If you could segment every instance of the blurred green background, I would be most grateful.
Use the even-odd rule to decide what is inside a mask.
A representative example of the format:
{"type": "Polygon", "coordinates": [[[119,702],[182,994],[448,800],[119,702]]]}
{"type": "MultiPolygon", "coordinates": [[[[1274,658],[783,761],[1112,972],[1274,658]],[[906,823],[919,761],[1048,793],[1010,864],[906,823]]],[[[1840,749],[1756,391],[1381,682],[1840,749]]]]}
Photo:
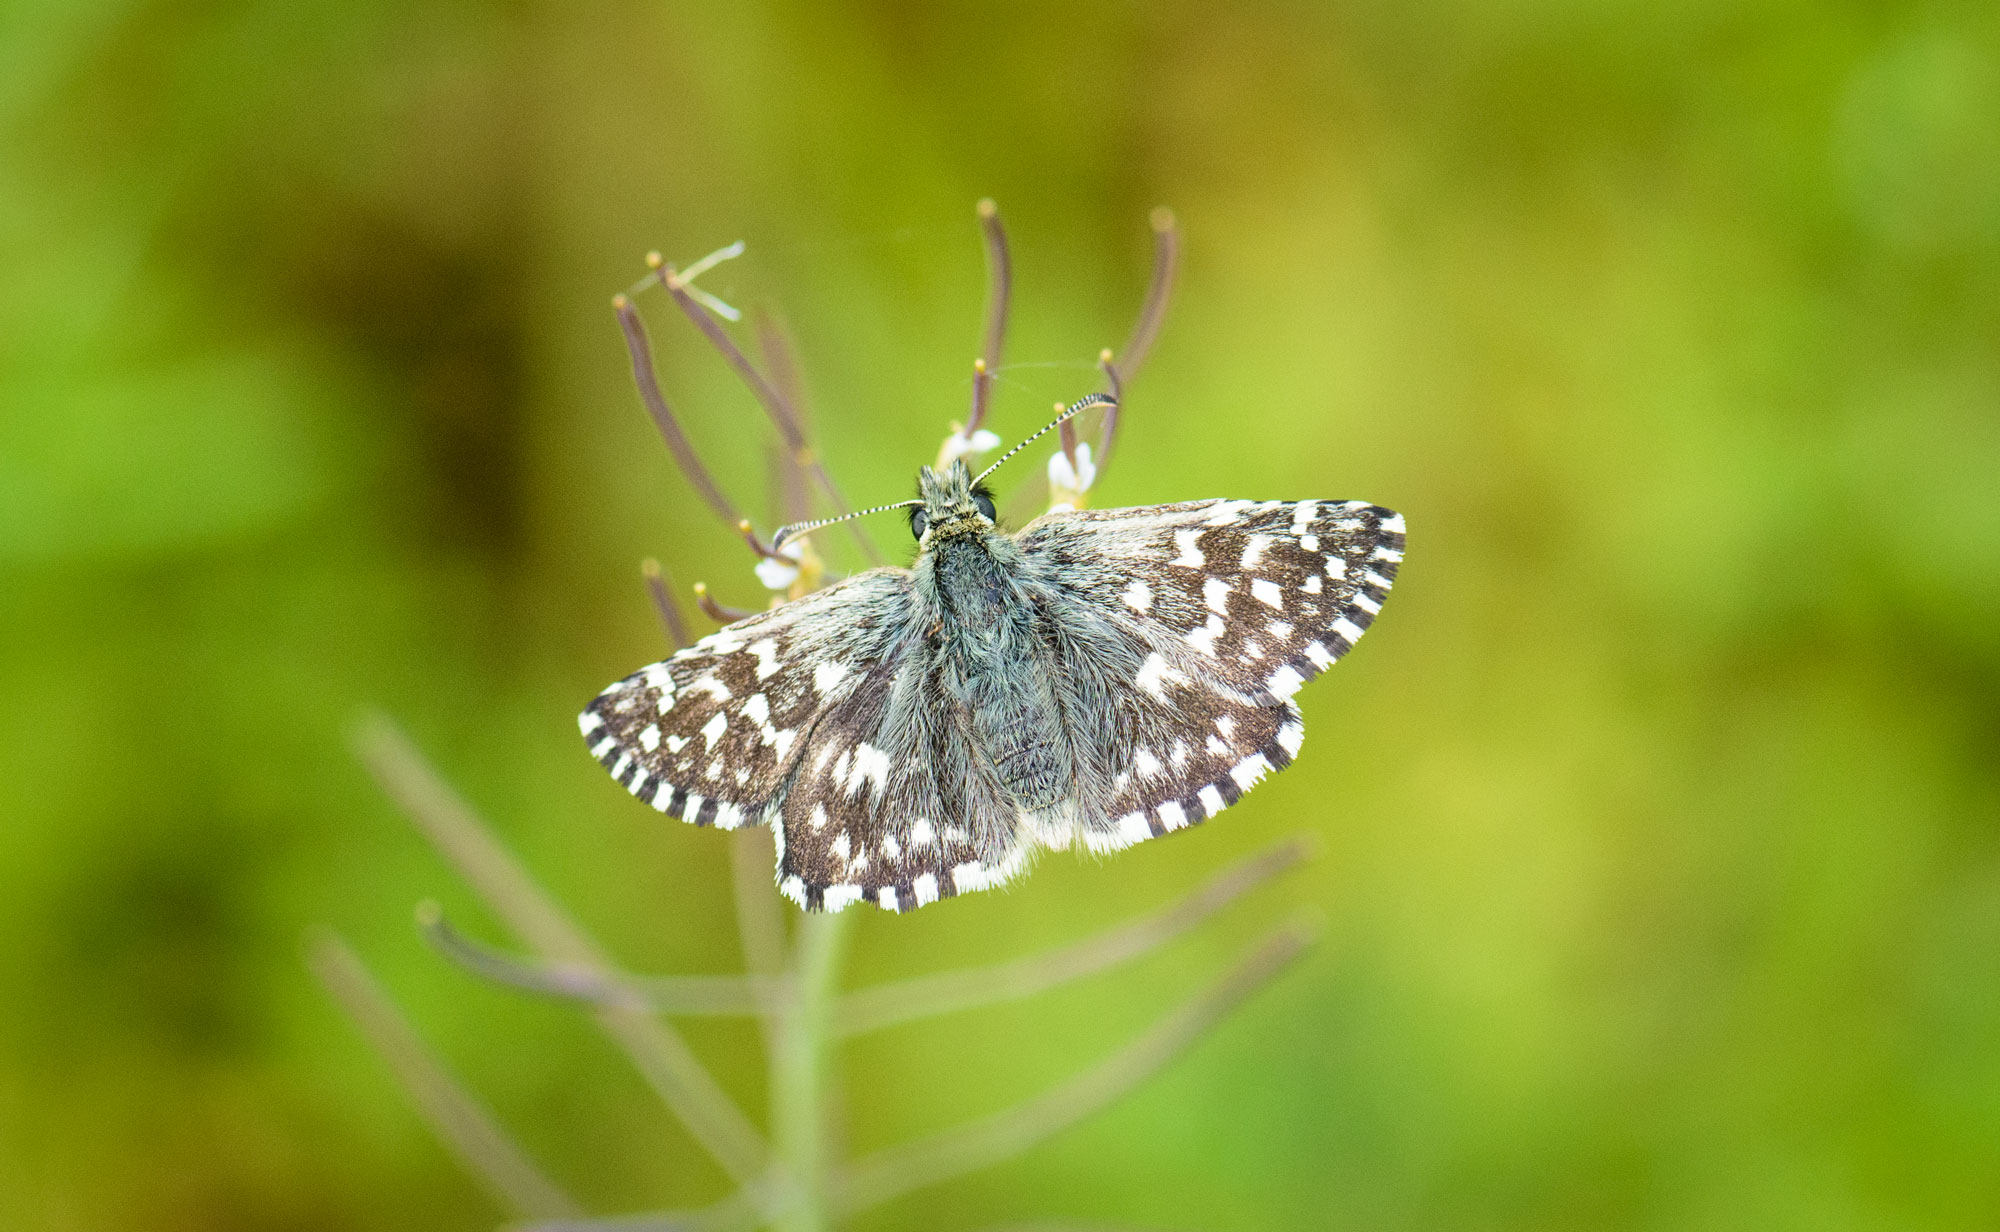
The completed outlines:
{"type": "MultiPolygon", "coordinates": [[[[1203,933],[1128,970],[1026,1005],[870,1036],[844,1062],[854,1146],[865,1149],[998,1107],[1105,1054],[1298,904],[1324,913],[1322,947],[1135,1098],[1005,1166],[877,1211],[861,1227],[925,1230],[1060,1213],[1179,1229],[1976,1228],[2000,1222],[2000,11],[1989,4],[1642,3],[745,5],[10,0],[0,22],[0,1225],[25,1229],[476,1229],[497,1219],[302,968],[299,938],[319,921],[350,937],[423,1032],[565,1185],[605,1212],[709,1201],[723,1180],[578,1013],[481,987],[423,948],[408,911],[432,895],[477,933],[505,936],[356,768],[347,732],[368,705],[394,713],[545,880],[635,969],[723,973],[737,964],[724,841],[636,807],[577,746],[578,704],[662,649],[634,567],[647,554],[738,605],[760,601],[743,552],[698,506],[638,407],[609,303],[653,247],[680,263],[741,237],[750,251],[703,281],[737,305],[780,307],[806,364],[821,452],[856,502],[898,499],[966,402],[985,280],[972,203],[995,196],[1014,238],[1019,296],[993,427],[1016,437],[1098,382],[1087,361],[1126,334],[1148,275],[1147,209],[1171,204],[1186,234],[1183,280],[1099,503],[1233,496],[1369,498],[1407,513],[1410,561],[1370,644],[1307,693],[1304,759],[1216,823],[1099,864],[1054,857],[1014,890],[859,923],[853,981],[1020,953],[1156,905],[1232,859],[1303,827],[1326,840],[1325,858],[1203,933]]],[[[668,390],[740,502],[763,509],[768,424],[659,293],[644,296],[668,390]]],[[[763,1063],[740,1026],[692,1024],[694,1045],[753,1107],[763,1063]]]]}

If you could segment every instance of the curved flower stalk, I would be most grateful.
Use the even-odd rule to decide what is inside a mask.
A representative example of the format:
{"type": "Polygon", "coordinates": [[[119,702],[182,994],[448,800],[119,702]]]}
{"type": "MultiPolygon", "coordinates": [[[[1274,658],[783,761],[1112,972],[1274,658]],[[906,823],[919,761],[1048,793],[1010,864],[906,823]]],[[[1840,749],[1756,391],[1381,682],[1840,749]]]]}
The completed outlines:
{"type": "MultiPolygon", "coordinates": [[[[860,1158],[839,1158],[828,1123],[835,1051],[843,1039],[913,1020],[1022,999],[1135,959],[1175,940],[1308,858],[1306,842],[1287,841],[1224,871],[1162,909],[1094,936],[1008,962],[846,991],[838,978],[851,914],[808,914],[789,926],[768,881],[773,855],[767,831],[740,830],[731,839],[743,975],[645,976],[625,972],[539,885],[391,722],[378,716],[357,733],[357,753],[378,782],[515,936],[520,952],[475,941],[453,927],[434,903],[418,907],[418,929],[461,972],[525,993],[569,1001],[590,1013],[733,1184],[734,1192],[704,1208],[593,1219],[509,1137],[490,1111],[438,1063],[352,950],[330,933],[313,939],[311,968],[386,1061],[438,1135],[516,1223],[527,1228],[723,1232],[761,1228],[821,1232],[902,1195],[1002,1161],[1113,1102],[1159,1070],[1310,945],[1314,926],[1299,919],[1276,928],[1206,987],[1089,1069],[1006,1110],[860,1158]],[[684,1015],[750,1018],[770,1057],[768,1126],[761,1130],[694,1056],[672,1023],[684,1015]]],[[[722,324],[742,314],[693,284],[700,273],[743,252],[737,243],[677,272],[654,254],[648,260],[657,281],[746,381],[779,430],[773,461],[779,519],[796,521],[817,494],[839,512],[848,508],[807,441],[797,369],[781,330],[768,320],[757,322],[761,369],[737,347],[722,324]]],[[[705,468],[663,394],[632,293],[614,299],[643,402],[678,464],[704,502],[751,551],[756,580],[776,598],[799,596],[831,580],[805,539],[766,544],[705,468]]],[[[992,278],[969,419],[950,427],[940,459],[976,456],[999,443],[982,425],[1005,336],[1011,284],[1008,241],[996,207],[984,200],[978,210],[992,278]]],[[[1137,373],[1159,329],[1178,252],[1172,215],[1155,211],[1156,257],[1152,283],[1122,362],[1105,350],[1099,364],[1115,395],[1137,373]]],[[[1047,467],[1053,505],[1081,507],[1116,437],[1118,406],[1110,406],[1099,425],[1095,449],[1068,421],[1047,467]]],[[[649,559],[641,572],[667,638],[677,647],[689,641],[689,627],[665,572],[649,559]]],[[[717,622],[741,617],[694,584],[696,605],[717,622]]]]}

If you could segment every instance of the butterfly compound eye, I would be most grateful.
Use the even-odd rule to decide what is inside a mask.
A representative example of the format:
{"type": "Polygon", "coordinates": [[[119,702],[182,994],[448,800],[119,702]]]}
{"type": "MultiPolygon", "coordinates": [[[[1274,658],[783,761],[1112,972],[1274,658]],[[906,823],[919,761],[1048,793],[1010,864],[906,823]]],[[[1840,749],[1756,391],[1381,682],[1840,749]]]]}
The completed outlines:
{"type": "Polygon", "coordinates": [[[973,492],[973,500],[976,507],[983,516],[990,521],[996,520],[996,507],[990,493],[980,489],[973,492]]]}
{"type": "Polygon", "coordinates": [[[927,516],[921,507],[912,509],[910,516],[910,524],[913,538],[921,539],[928,525],[927,516]]]}

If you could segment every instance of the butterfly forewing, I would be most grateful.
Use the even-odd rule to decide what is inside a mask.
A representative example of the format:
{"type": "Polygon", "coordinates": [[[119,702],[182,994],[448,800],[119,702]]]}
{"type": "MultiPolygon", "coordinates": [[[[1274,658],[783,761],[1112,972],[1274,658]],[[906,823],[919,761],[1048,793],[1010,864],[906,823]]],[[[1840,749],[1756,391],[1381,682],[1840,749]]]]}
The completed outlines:
{"type": "Polygon", "coordinates": [[[1079,670],[1116,660],[1125,671],[1106,681],[1085,680],[1076,694],[1108,698],[1093,747],[1108,764],[1109,791],[1080,782],[1079,838],[1093,850],[1114,850],[1203,820],[1229,806],[1266,774],[1290,763],[1303,739],[1303,721],[1289,699],[1301,685],[1347,652],[1372,621],[1395,578],[1405,540],[1399,515],[1365,503],[1213,501],[1141,508],[1051,514],[1020,533],[1028,576],[1054,593],[1043,605],[1077,638],[1124,642],[1122,656],[1091,649],[1074,655],[1079,670]]]}
{"type": "Polygon", "coordinates": [[[1378,614],[1402,559],[1404,532],[1400,514],[1361,502],[1306,501],[1298,502],[1209,501],[1131,509],[1093,510],[1048,515],[1024,528],[1019,537],[1031,560],[1048,560],[1078,598],[1158,639],[1197,672],[1249,695],[1283,700],[1346,653],[1378,614]]]}
{"type": "Polygon", "coordinates": [[[898,570],[863,574],[776,609],[733,624],[605,689],[580,715],[579,724],[592,752],[631,793],[659,810],[694,823],[728,828],[764,822],[819,715],[849,696],[871,668],[888,656],[896,634],[906,626],[910,578],[898,570]]]}

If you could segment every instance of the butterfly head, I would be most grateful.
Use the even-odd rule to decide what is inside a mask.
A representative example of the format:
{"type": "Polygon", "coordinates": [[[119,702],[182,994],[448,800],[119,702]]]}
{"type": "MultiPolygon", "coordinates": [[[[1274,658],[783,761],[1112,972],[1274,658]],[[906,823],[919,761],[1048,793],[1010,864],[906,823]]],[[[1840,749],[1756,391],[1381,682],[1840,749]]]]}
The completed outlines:
{"type": "Polygon", "coordinates": [[[982,484],[976,483],[962,461],[955,461],[942,471],[923,466],[918,477],[918,502],[912,506],[910,518],[912,533],[922,547],[930,547],[952,538],[991,530],[997,516],[991,492],[982,484]]]}

